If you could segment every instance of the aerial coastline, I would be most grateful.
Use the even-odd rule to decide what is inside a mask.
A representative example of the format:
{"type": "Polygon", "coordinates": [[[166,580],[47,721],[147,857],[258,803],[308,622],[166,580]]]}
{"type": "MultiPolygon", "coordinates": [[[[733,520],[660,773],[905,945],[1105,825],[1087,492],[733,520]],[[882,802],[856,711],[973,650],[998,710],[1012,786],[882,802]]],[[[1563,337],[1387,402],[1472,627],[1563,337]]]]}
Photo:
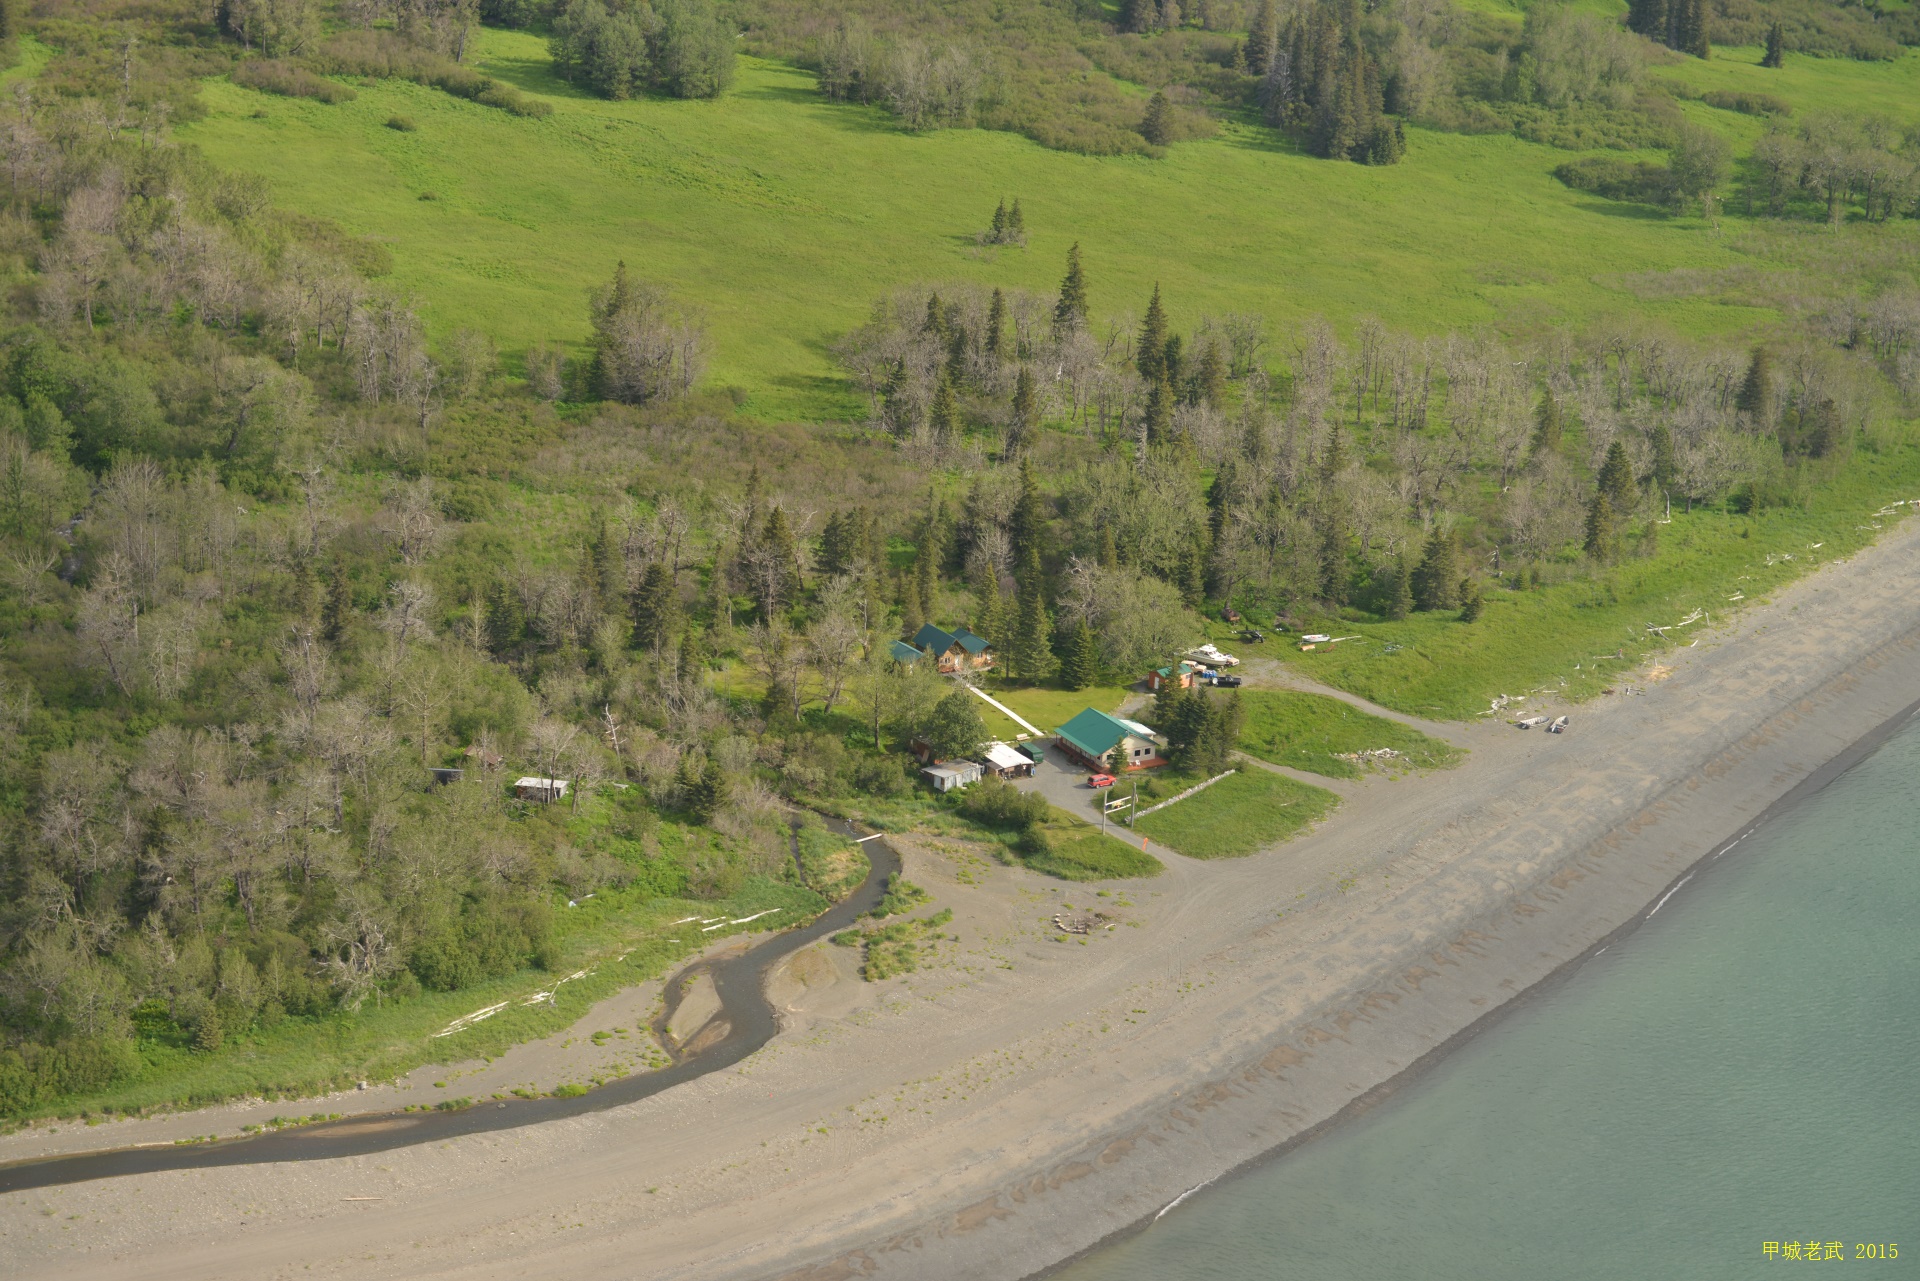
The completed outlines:
{"type": "Polygon", "coordinates": [[[344,1160],[146,1176],[8,1196],[0,1216],[10,1249],[32,1275],[256,1276],[299,1258],[318,1274],[349,1275],[371,1250],[400,1275],[489,1276],[521,1249],[577,1276],[1028,1276],[1156,1214],[1176,1197],[1323,1124],[1645,913],[1690,869],[1882,731],[1920,691],[1920,570],[1914,529],[1903,525],[1857,556],[1825,567],[1676,657],[1665,682],[1573,710],[1578,731],[1553,742],[1489,721],[1454,735],[1474,756],[1457,772],[1374,782],[1318,831],[1248,861],[1177,865],[1139,897],[1138,925],[1080,951],[1022,926],[1067,892],[1011,883],[963,894],[935,850],[903,842],[910,872],[955,897],[962,934],[992,940],[953,969],[932,972],[881,999],[842,978],[776,983],[788,1031],[743,1065],[624,1109],[526,1130],[344,1160]],[[60,1227],[72,1213],[97,1229],[83,1249],[60,1227]]]}

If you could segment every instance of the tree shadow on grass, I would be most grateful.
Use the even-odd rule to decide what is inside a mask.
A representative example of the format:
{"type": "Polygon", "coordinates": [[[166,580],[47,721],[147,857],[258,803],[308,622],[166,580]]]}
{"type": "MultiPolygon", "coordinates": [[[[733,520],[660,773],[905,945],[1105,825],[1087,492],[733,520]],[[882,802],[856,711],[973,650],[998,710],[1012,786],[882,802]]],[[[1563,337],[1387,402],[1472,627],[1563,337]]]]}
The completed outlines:
{"type": "Polygon", "coordinates": [[[1671,222],[1676,215],[1672,212],[1655,206],[1623,201],[1612,201],[1601,198],[1590,198],[1576,201],[1574,206],[1582,211],[1596,213],[1610,217],[1645,222],[1671,222]]]}
{"type": "Polygon", "coordinates": [[[869,408],[865,396],[846,377],[829,375],[795,374],[779,374],[765,379],[766,384],[782,393],[782,398],[804,405],[808,417],[837,419],[849,421],[865,421],[869,408]]]}
{"type": "Polygon", "coordinates": [[[572,84],[555,74],[550,60],[532,57],[497,56],[484,59],[479,68],[483,73],[523,91],[548,97],[578,100],[602,100],[598,95],[572,84]]]}

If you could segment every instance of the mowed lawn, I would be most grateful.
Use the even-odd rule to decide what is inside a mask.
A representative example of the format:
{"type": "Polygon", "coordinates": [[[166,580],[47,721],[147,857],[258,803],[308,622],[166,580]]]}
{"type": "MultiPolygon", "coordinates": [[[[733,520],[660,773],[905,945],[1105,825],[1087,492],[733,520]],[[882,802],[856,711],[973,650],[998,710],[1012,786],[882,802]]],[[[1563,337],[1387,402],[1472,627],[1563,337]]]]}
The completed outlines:
{"type": "MultiPolygon", "coordinates": [[[[274,97],[218,80],[204,86],[208,116],[177,131],[216,163],[269,176],[278,202],[388,244],[396,261],[391,283],[415,298],[435,333],[470,325],[490,334],[512,358],[534,341],[580,342],[588,332],[584,300],[620,260],[700,309],[711,340],[710,383],[738,389],[749,412],[771,419],[861,416],[865,403],[838,374],[829,346],[865,319],[876,294],[923,280],[1053,289],[1070,242],[1082,244],[1096,318],[1137,314],[1157,281],[1179,326],[1192,326],[1202,313],[1260,312],[1281,327],[1318,313],[1347,328],[1362,314],[1417,332],[1633,315],[1697,333],[1739,330],[1761,313],[1700,296],[1645,302],[1619,288],[1620,275],[1744,263],[1737,235],[1713,235],[1698,218],[1616,205],[1564,188],[1549,175],[1570,154],[1508,137],[1412,132],[1406,162],[1381,169],[1304,157],[1267,131],[1229,123],[1214,140],[1176,145],[1165,160],[1085,157],[1047,150],[1013,135],[971,129],[907,136],[879,110],[826,102],[808,72],[743,57],[735,86],[718,102],[601,101],[555,79],[542,37],[488,29],[479,40],[477,66],[555,104],[551,118],[528,120],[401,81],[361,83],[357,101],[338,105],[274,97]],[[1022,199],[1031,238],[1027,249],[981,250],[974,241],[1001,195],[1022,199]],[[411,134],[384,126],[397,113],[419,122],[411,134]]],[[[1912,55],[1892,66],[1796,60],[1790,94],[1840,102],[1856,84],[1871,86],[1876,102],[1920,93],[1912,55]]],[[[1766,89],[1768,72],[1715,62],[1714,82],[1766,89]]],[[[1731,133],[1751,133],[1750,119],[1712,112],[1731,133]]]]}
{"type": "MultiPolygon", "coordinates": [[[[1132,692],[1120,686],[1098,686],[1076,691],[1039,687],[988,688],[987,692],[1041,730],[1043,734],[1050,736],[1075,715],[1089,707],[1113,714],[1132,692]]],[[[983,713],[993,710],[982,704],[983,713]]]]}
{"type": "Polygon", "coordinates": [[[1381,762],[1389,768],[1446,768],[1458,763],[1465,754],[1450,744],[1383,717],[1371,715],[1335,698],[1298,692],[1246,690],[1240,695],[1245,714],[1239,745],[1242,750],[1261,759],[1331,777],[1359,777],[1363,768],[1342,756],[1385,748],[1401,752],[1401,760],[1381,762]]]}
{"type": "MultiPolygon", "coordinates": [[[[1242,857],[1285,840],[1334,810],[1339,798],[1329,791],[1255,768],[1243,768],[1199,793],[1139,820],[1133,828],[1184,855],[1199,859],[1242,857]]],[[[1155,781],[1162,794],[1175,794],[1201,780],[1166,776],[1155,781]]]]}

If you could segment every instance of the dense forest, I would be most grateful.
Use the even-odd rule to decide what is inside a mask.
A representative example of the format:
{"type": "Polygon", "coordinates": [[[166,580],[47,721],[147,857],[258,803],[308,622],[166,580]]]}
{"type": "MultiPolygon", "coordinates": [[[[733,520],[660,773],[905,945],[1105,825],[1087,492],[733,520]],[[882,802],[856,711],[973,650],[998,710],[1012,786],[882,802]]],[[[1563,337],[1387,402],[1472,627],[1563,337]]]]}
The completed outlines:
{"type": "MultiPolygon", "coordinates": [[[[339,76],[400,77],[521,116],[546,105],[464,65],[475,21],[550,25],[566,73],[600,92],[710,96],[726,84],[723,16],[695,0],[652,6],[278,5],[233,0],[215,10],[44,14],[33,30],[55,55],[1,112],[0,555],[0,1115],[138,1074],[160,1049],[210,1056],[234,1039],[562,961],[567,903],[612,890],[715,899],[789,876],[783,806],[909,795],[908,738],[977,739],[973,704],[929,671],[892,662],[888,642],[934,620],[989,635],[1014,681],[1128,684],[1200,637],[1203,615],[1429,617],[1471,629],[1486,596],[1594,580],[1653,555],[1674,508],[1750,512],[1803,501],[1859,453],[1899,449],[1920,388],[1920,301],[1837,271],[1768,342],[1703,342],[1632,324],[1524,335],[1395,333],[1369,320],[1280,331],[1254,314],[1173,322],[1179,298],[1113,298],[1076,246],[1053,293],[931,282],[887,293],[835,352],[872,411],[864,424],[752,425],[700,382],[708,344],[695,305],[616,261],[581,307],[592,341],[517,352],[511,377],[486,334],[460,328],[431,343],[379,244],[277,209],[260,181],[220,172],[170,140],[202,77],[230,70],[267,91],[320,99],[353,93],[339,76]],[[507,786],[520,773],[572,781],[566,801],[532,805],[507,786]]],[[[1404,143],[1399,121],[1538,109],[1503,120],[1638,121],[1644,42],[1592,17],[1537,10],[1511,45],[1475,43],[1479,20],[1440,6],[1364,9],[1322,1],[1290,11],[1133,6],[1121,21],[1037,4],[1026,63],[982,38],[986,15],[961,6],[907,45],[905,15],[771,5],[736,10],[760,46],[820,59],[825,92],[888,101],[905,121],[1014,127],[1061,146],[1148,147],[1129,95],[1053,98],[1083,64],[1165,90],[1161,143],[1205,127],[1205,105],[1246,98],[1324,155],[1387,163],[1404,143]],[[909,62],[923,97],[896,91],[909,62]]],[[[1912,142],[1871,119],[1810,118],[1771,134],[1746,181],[1755,208],[1879,220],[1913,213],[1912,142]]],[[[1673,201],[1735,193],[1725,149],[1683,140],[1665,165],[1567,178],[1673,201]]],[[[1021,242],[1018,203],[992,235],[1021,242]]]]}

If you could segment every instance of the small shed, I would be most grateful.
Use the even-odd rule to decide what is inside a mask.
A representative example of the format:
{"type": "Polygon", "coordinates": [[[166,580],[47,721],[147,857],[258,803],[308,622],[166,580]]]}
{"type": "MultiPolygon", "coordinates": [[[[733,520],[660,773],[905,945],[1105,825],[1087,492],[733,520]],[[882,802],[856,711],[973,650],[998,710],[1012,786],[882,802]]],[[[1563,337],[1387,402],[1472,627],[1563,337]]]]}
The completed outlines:
{"type": "Polygon", "coordinates": [[[435,785],[446,785],[460,781],[464,776],[464,769],[434,767],[429,770],[435,785]]]}
{"type": "Polygon", "coordinates": [[[515,794],[519,799],[544,803],[565,799],[570,786],[570,781],[529,776],[518,779],[514,785],[515,794]]]}
{"type": "Polygon", "coordinates": [[[1043,742],[1034,741],[1019,744],[1016,749],[1025,754],[1036,764],[1045,762],[1045,746],[1043,742]]]}
{"type": "Polygon", "coordinates": [[[1003,779],[1032,776],[1034,761],[1024,753],[1002,742],[994,742],[987,745],[983,753],[983,759],[986,769],[1003,779]]]}
{"type": "Polygon", "coordinates": [[[895,662],[910,667],[925,656],[921,651],[905,641],[896,639],[889,643],[889,657],[895,662]]]}
{"type": "Polygon", "coordinates": [[[1170,685],[1183,689],[1192,688],[1195,683],[1196,674],[1200,669],[1198,664],[1186,660],[1182,660],[1176,664],[1151,671],[1146,679],[1149,690],[1156,693],[1170,685]]]}
{"type": "Polygon", "coordinates": [[[936,791],[946,792],[962,788],[981,779],[983,775],[983,767],[977,762],[969,760],[947,760],[924,768],[921,773],[930,780],[936,791]]]}

